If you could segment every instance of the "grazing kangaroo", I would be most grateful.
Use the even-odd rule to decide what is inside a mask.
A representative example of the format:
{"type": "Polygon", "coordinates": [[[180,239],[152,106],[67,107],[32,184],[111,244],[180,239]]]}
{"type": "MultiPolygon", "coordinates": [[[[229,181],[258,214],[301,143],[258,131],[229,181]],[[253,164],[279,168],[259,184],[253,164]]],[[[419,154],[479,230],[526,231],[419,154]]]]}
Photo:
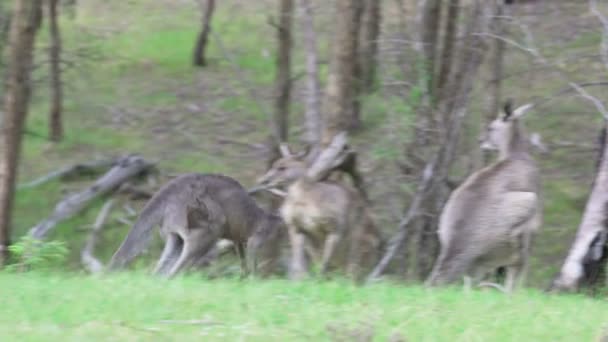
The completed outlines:
{"type": "Polygon", "coordinates": [[[260,268],[261,273],[268,274],[278,258],[280,243],[286,229],[282,220],[278,215],[269,214],[259,207],[236,180],[222,175],[200,174],[186,174],[178,177],[169,182],[154,195],[143,209],[137,221],[122,244],[112,258],[109,268],[113,269],[123,267],[143,250],[150,239],[152,230],[157,224],[161,224],[160,232],[166,244],[155,270],[156,274],[171,276],[194,263],[212,249],[218,240],[225,239],[232,241],[235,245],[240,258],[243,272],[256,271],[258,259],[266,264],[260,268]]]}
{"type": "Polygon", "coordinates": [[[441,247],[440,254],[427,281],[428,285],[444,284],[460,280],[464,275],[466,280],[479,279],[487,272],[502,266],[506,267],[507,273],[504,287],[510,292],[520,282],[526,270],[532,234],[539,229],[542,219],[539,172],[535,163],[528,151],[528,142],[520,118],[532,105],[521,106],[512,112],[510,102],[506,103],[503,112],[488,126],[482,141],[481,148],[498,150],[499,156],[496,162],[470,175],[450,196],[440,217],[438,233],[441,247]]]}
{"type": "Polygon", "coordinates": [[[282,148],[283,157],[273,163],[272,167],[258,181],[259,188],[268,188],[287,187],[284,202],[279,210],[288,228],[292,252],[290,267],[290,278],[297,279],[304,277],[308,272],[307,254],[321,264],[320,269],[321,274],[326,273],[339,254],[338,249],[348,260],[347,273],[359,280],[363,279],[365,269],[372,267],[380,256],[383,241],[379,231],[373,223],[365,201],[357,191],[343,184],[331,181],[314,181],[305,176],[307,165],[303,156],[292,156],[286,148],[282,148]]]}

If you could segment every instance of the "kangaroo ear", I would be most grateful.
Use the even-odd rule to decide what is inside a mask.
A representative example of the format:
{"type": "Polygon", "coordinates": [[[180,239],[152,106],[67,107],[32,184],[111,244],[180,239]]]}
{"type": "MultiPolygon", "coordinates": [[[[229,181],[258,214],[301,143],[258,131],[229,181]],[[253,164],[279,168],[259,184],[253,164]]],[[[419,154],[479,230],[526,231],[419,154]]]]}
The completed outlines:
{"type": "Polygon", "coordinates": [[[512,114],[512,118],[516,119],[519,118],[525,114],[529,110],[534,107],[534,104],[530,103],[521,106],[515,109],[512,114]]]}

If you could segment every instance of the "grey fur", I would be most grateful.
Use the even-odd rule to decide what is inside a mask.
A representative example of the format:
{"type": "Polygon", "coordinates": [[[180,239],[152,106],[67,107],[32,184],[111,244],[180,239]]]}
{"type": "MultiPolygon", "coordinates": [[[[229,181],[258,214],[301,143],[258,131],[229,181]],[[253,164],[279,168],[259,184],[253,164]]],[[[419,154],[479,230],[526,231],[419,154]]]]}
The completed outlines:
{"type": "Polygon", "coordinates": [[[243,270],[255,270],[246,265],[245,245],[249,245],[252,249],[248,254],[252,259],[249,266],[253,266],[257,257],[265,257],[267,274],[275,263],[279,253],[280,242],[284,235],[285,229],[284,224],[280,217],[266,212],[258,206],[237,181],[229,177],[209,174],[187,174],[176,178],[168,183],[155,194],[142,211],[137,221],[122,244],[112,258],[109,269],[122,268],[143,251],[149,241],[154,227],[160,224],[160,232],[165,242],[165,247],[154,273],[171,276],[189,266],[211,249],[219,239],[226,239],[234,242],[240,257],[243,270]]]}
{"type": "Polygon", "coordinates": [[[492,164],[474,173],[459,187],[452,193],[441,214],[438,231],[441,248],[440,254],[427,281],[427,285],[436,285],[449,283],[461,280],[463,276],[479,279],[488,272],[502,266],[507,268],[506,289],[511,292],[517,283],[520,283],[525,272],[533,233],[539,229],[542,221],[542,209],[539,171],[528,151],[526,135],[519,118],[528,107],[521,107],[511,113],[509,107],[505,106],[506,113],[502,114],[490,124],[482,143],[482,147],[498,149],[500,158],[492,164]]]}
{"type": "Polygon", "coordinates": [[[372,267],[380,256],[383,239],[373,222],[365,201],[357,191],[342,183],[330,181],[313,181],[305,177],[307,165],[303,157],[285,156],[275,162],[271,168],[257,183],[262,187],[287,187],[286,197],[281,207],[280,212],[288,228],[292,253],[290,265],[290,278],[297,279],[304,277],[308,272],[310,258],[320,263],[320,272],[325,273],[333,265],[347,263],[347,273],[361,281],[366,270],[372,267]]]}

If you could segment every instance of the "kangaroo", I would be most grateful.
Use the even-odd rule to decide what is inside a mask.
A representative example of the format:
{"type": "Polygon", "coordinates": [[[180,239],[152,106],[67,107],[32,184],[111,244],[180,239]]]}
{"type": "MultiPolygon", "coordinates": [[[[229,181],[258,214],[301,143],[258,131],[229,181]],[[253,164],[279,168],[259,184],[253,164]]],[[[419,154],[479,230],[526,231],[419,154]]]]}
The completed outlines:
{"type": "Polygon", "coordinates": [[[380,251],[383,241],[380,232],[373,223],[370,213],[362,196],[355,190],[343,184],[329,180],[314,181],[305,176],[307,164],[303,156],[294,156],[282,149],[283,157],[273,163],[272,167],[257,181],[258,187],[268,189],[286,187],[285,199],[280,209],[280,213],[288,228],[292,254],[290,264],[290,278],[295,279],[303,278],[308,272],[307,254],[321,264],[320,273],[325,274],[329,269],[338,249],[347,254],[348,261],[347,272],[357,280],[361,280],[364,275],[363,271],[367,268],[371,268],[380,256],[380,251]]]}
{"type": "Polygon", "coordinates": [[[427,285],[436,285],[454,282],[464,277],[468,281],[473,279],[478,280],[486,273],[499,267],[506,267],[505,289],[510,292],[520,283],[526,270],[532,234],[538,230],[542,221],[542,212],[539,171],[528,150],[528,143],[520,117],[533,105],[524,105],[512,111],[510,101],[504,105],[504,111],[490,124],[481,140],[481,149],[498,150],[498,161],[470,175],[463,184],[453,191],[445,205],[440,218],[438,233],[441,248],[439,256],[427,281],[427,285]]]}
{"type": "Polygon", "coordinates": [[[165,242],[164,249],[155,269],[156,274],[172,277],[181,270],[191,265],[209,252],[221,238],[232,241],[236,247],[244,275],[248,271],[254,272],[258,267],[258,259],[266,264],[259,264],[261,273],[268,274],[278,258],[280,243],[286,230],[281,217],[266,212],[258,206],[237,181],[227,176],[208,174],[187,174],[178,177],[169,182],[151,198],[142,211],[136,223],[112,258],[109,268],[114,269],[125,266],[143,250],[150,239],[152,230],[157,224],[161,224],[160,233],[165,242]]]}

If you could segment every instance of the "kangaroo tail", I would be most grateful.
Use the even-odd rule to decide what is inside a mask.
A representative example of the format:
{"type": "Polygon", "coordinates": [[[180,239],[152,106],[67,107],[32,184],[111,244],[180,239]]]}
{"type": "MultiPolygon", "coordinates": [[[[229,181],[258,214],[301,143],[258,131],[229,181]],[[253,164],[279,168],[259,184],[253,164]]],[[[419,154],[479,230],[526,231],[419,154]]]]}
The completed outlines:
{"type": "Polygon", "coordinates": [[[140,214],[136,222],[119,248],[113,256],[108,267],[111,270],[123,267],[143,251],[151,239],[152,231],[160,222],[163,216],[163,203],[164,196],[158,196],[162,193],[159,192],[148,202],[140,214]]]}

